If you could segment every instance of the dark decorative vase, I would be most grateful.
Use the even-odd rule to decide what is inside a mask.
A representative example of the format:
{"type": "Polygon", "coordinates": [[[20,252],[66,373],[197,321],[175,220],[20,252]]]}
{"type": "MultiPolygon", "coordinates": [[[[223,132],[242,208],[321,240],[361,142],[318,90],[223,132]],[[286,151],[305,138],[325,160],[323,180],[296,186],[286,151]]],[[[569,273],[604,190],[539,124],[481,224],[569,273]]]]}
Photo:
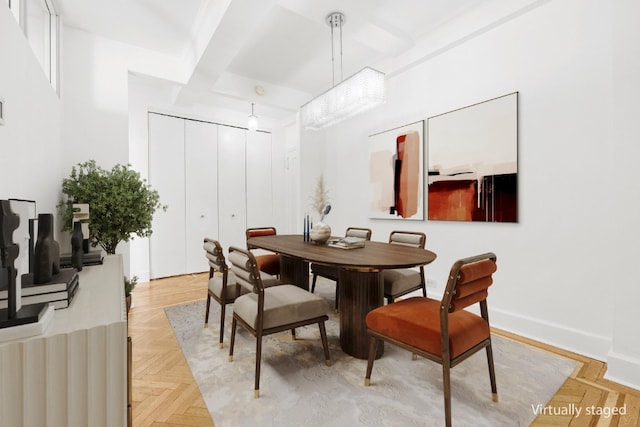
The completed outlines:
{"type": "Polygon", "coordinates": [[[59,273],[59,261],[60,259],[58,242],[53,239],[53,214],[38,214],[38,234],[34,252],[34,283],[39,284],[46,283],[52,280],[53,275],[59,273]]]}
{"type": "Polygon", "coordinates": [[[71,237],[72,252],[71,259],[72,267],[76,268],[78,271],[82,271],[83,267],[83,256],[84,258],[83,241],[82,224],[79,222],[75,222],[73,231],[71,237]]]}

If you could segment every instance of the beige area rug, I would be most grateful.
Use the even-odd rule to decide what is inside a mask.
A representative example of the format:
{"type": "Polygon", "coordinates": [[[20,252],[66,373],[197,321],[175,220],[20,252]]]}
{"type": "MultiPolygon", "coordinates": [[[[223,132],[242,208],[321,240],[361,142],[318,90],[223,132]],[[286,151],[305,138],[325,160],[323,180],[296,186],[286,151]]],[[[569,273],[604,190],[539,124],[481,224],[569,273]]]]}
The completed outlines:
{"type": "MultiPolygon", "coordinates": [[[[170,307],[165,310],[216,426],[278,426],[346,426],[442,426],[444,422],[441,366],[426,359],[412,360],[410,352],[386,344],[384,356],[375,362],[370,387],[364,387],[366,361],[344,354],[340,349],[338,316],[334,314],[327,324],[332,366],[326,367],[317,326],[297,329],[298,340],[292,341],[290,331],[271,335],[263,340],[263,350],[260,399],[253,398],[255,355],[255,339],[239,325],[233,362],[228,361],[231,309],[227,311],[224,349],[218,347],[220,306],[213,301],[208,328],[203,328],[205,302],[199,302],[170,307]]],[[[492,402],[485,351],[479,352],[452,370],[452,412],[454,426],[528,426],[535,417],[533,410],[539,404],[545,405],[575,368],[574,362],[535,348],[493,335],[494,351],[499,403],[492,402]]],[[[316,291],[332,301],[334,289],[332,282],[318,283],[316,291]]]]}

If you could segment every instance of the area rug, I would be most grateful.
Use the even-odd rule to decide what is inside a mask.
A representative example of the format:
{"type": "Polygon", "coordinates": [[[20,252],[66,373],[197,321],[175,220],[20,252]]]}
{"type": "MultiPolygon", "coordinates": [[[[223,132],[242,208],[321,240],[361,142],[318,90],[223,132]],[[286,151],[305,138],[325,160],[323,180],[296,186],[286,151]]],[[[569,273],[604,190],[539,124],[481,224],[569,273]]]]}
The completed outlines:
{"type": "MultiPolygon", "coordinates": [[[[290,332],[274,334],[264,338],[259,400],[253,397],[255,358],[255,339],[239,325],[237,334],[233,362],[228,362],[231,310],[227,311],[224,349],[218,347],[220,306],[212,301],[208,328],[203,328],[205,302],[201,301],[165,309],[167,315],[216,426],[276,426],[280,427],[323,426],[444,426],[444,415],[441,366],[426,359],[412,360],[411,353],[387,344],[383,357],[375,362],[369,388],[364,386],[366,361],[351,357],[340,350],[338,315],[333,314],[327,325],[332,364],[326,367],[317,325],[297,329],[297,340],[292,340],[290,332]]],[[[453,424],[457,426],[528,426],[535,417],[534,408],[546,404],[576,367],[574,362],[544,351],[494,335],[494,354],[499,402],[492,401],[485,351],[481,351],[453,369],[451,379],[453,424]]],[[[321,294],[331,300],[334,291],[333,284],[317,284],[321,294]]]]}

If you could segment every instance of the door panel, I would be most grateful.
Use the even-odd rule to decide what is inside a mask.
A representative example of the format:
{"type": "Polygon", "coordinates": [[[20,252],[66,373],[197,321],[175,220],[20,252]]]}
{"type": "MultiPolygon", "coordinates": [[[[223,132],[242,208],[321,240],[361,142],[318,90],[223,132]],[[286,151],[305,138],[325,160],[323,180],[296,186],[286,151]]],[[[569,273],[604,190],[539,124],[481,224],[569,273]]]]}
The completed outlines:
{"type": "Polygon", "coordinates": [[[185,207],[186,273],[204,272],[209,269],[202,247],[204,237],[218,239],[218,213],[217,209],[218,191],[217,162],[217,124],[190,120],[185,120],[185,175],[186,183],[185,187],[186,201],[185,207]]]}
{"type": "Polygon", "coordinates": [[[184,188],[185,184],[184,165],[184,119],[149,113],[149,183],[159,194],[161,203],[168,206],[166,211],[158,210],[153,214],[152,228],[153,232],[149,240],[150,248],[150,278],[156,278],[165,277],[184,273],[185,263],[185,241],[184,236],[185,210],[185,197],[184,188]]]}
{"type": "Polygon", "coordinates": [[[219,126],[218,139],[218,201],[219,223],[218,228],[220,244],[226,249],[230,246],[246,247],[245,231],[246,227],[246,175],[245,170],[246,148],[246,130],[224,126],[219,126]]]}

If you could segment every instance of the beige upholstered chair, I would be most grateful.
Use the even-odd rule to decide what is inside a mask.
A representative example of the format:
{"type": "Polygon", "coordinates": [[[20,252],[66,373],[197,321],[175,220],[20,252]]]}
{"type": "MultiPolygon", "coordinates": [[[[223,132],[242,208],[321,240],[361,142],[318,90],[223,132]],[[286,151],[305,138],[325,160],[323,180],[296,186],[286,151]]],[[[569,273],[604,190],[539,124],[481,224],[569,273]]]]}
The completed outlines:
{"type": "Polygon", "coordinates": [[[330,358],[325,326],[325,322],[328,318],[329,306],[325,299],[315,295],[294,285],[284,284],[277,286],[266,288],[260,276],[256,260],[251,252],[232,246],[229,250],[229,258],[232,270],[235,274],[237,283],[249,292],[243,295],[238,295],[234,303],[229,360],[232,361],[233,357],[236,329],[238,322],[256,338],[256,356],[254,396],[259,398],[260,368],[261,364],[262,338],[266,335],[290,329],[295,338],[295,327],[318,323],[326,362],[330,366],[330,358]]]}
{"type": "Polygon", "coordinates": [[[385,341],[441,364],[443,369],[443,387],[446,425],[451,427],[451,398],[450,369],[482,349],[486,349],[490,381],[494,401],[498,402],[487,305],[488,288],[493,282],[492,274],[497,270],[496,257],[492,252],[456,261],[451,268],[446,288],[441,301],[423,297],[413,297],[377,308],[369,312],[366,317],[367,330],[370,337],[370,343],[367,368],[365,378],[365,385],[369,385],[377,347],[385,341]],[[463,309],[477,303],[480,307],[480,316],[463,309]]]}
{"type": "MultiPolygon", "coordinates": [[[[315,288],[317,279],[317,276],[321,276],[336,282],[335,299],[335,308],[337,309],[339,304],[338,295],[339,288],[338,287],[338,278],[339,268],[313,263],[311,265],[311,271],[313,275],[311,293],[315,292],[315,288]]],[[[345,237],[358,237],[367,240],[371,240],[372,229],[355,227],[346,228],[345,237]]]]}
{"type": "MultiPolygon", "coordinates": [[[[255,255],[259,270],[278,277],[280,273],[280,255],[278,254],[269,253],[267,254],[255,255]]],[[[255,228],[246,228],[247,249],[250,250],[257,249],[249,244],[248,241],[251,237],[274,235],[278,234],[275,227],[255,227],[255,228]]]]}
{"type": "MultiPolygon", "coordinates": [[[[383,271],[384,285],[384,295],[387,299],[387,303],[393,303],[395,299],[401,296],[422,288],[423,294],[426,298],[426,285],[425,280],[424,267],[420,266],[418,271],[411,269],[395,269],[383,271]]],[[[423,232],[405,231],[391,231],[388,243],[416,247],[425,249],[426,240],[426,236],[423,232]]]]}
{"type": "MultiPolygon", "coordinates": [[[[204,326],[208,327],[209,316],[211,300],[212,298],[221,305],[219,347],[223,348],[224,323],[225,317],[226,305],[232,303],[235,299],[238,289],[241,294],[249,292],[236,285],[235,275],[229,271],[222,248],[219,242],[205,237],[203,247],[210,267],[209,274],[208,288],[204,326]],[[216,271],[220,274],[215,275],[216,271]]],[[[268,286],[278,285],[280,282],[275,278],[265,273],[261,273],[262,281],[268,286]]]]}

